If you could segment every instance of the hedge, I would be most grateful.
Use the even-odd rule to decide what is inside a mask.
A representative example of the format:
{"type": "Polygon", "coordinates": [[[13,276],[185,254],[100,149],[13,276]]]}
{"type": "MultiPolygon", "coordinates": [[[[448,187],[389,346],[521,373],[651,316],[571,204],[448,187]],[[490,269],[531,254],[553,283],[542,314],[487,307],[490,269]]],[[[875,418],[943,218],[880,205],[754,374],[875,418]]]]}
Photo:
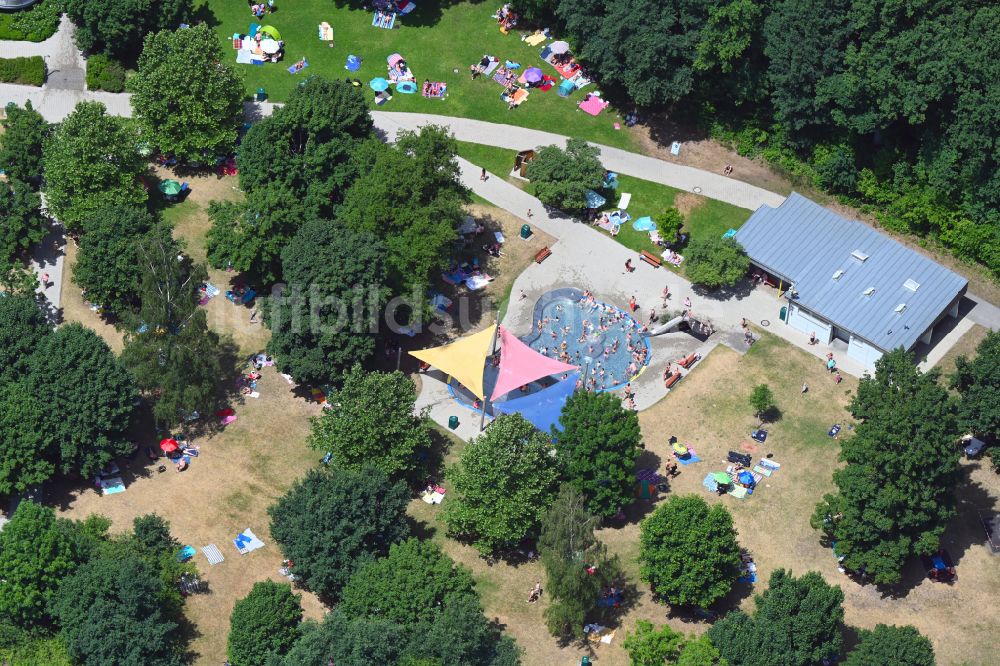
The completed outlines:
{"type": "Polygon", "coordinates": [[[28,9],[17,11],[0,13],[0,40],[9,40],[39,42],[46,40],[57,31],[61,15],[64,10],[65,0],[44,0],[28,9]]]}
{"type": "Polygon", "coordinates": [[[30,57],[20,57],[9,59],[0,59],[0,82],[39,86],[43,86],[46,75],[46,67],[42,56],[34,56],[30,57]]]}
{"type": "Polygon", "coordinates": [[[122,92],[125,88],[125,69],[120,63],[103,54],[94,54],[87,59],[86,74],[86,85],[89,90],[102,90],[114,93],[122,92]]]}

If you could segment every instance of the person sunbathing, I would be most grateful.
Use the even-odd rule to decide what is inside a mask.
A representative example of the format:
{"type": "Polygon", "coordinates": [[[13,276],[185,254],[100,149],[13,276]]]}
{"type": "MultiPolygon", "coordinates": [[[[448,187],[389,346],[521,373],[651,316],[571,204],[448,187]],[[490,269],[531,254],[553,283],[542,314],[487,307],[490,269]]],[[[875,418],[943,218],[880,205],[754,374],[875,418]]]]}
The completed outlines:
{"type": "Polygon", "coordinates": [[[188,468],[188,463],[185,458],[181,458],[175,465],[177,471],[179,472],[183,471],[188,468]]]}

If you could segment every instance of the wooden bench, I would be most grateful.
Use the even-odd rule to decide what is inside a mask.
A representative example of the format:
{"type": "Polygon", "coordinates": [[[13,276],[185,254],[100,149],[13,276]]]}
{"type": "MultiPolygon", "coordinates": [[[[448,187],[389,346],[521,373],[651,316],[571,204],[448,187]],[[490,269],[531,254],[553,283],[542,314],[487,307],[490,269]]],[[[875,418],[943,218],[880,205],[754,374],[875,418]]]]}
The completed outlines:
{"type": "Polygon", "coordinates": [[[553,253],[547,246],[541,249],[535,256],[534,261],[540,264],[553,253]]]}
{"type": "Polygon", "coordinates": [[[677,361],[677,364],[686,369],[693,365],[697,357],[697,353],[693,353],[684,359],[677,361]]]}
{"type": "Polygon", "coordinates": [[[660,267],[662,264],[662,259],[651,253],[645,250],[644,249],[641,253],[640,257],[642,260],[656,268],[660,267]]]}
{"type": "Polygon", "coordinates": [[[680,380],[682,376],[679,371],[667,377],[665,381],[665,387],[669,389],[678,381],[680,380]]]}

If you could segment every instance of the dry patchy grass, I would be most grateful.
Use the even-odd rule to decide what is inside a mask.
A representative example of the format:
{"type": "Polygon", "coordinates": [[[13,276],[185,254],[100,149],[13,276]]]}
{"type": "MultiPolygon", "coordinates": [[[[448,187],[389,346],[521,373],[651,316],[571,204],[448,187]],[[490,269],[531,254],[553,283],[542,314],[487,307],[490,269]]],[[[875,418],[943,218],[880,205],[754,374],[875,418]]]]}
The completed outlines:
{"type": "MultiPolygon", "coordinates": [[[[194,440],[201,446],[201,454],[183,474],[169,468],[161,474],[142,455],[132,462],[124,475],[128,491],[105,497],[90,489],[68,488],[59,499],[62,516],[80,519],[95,513],[111,518],[114,532],[128,530],[134,518],[154,511],[169,521],[174,535],[183,543],[199,548],[215,543],[226,558],[224,562],[210,567],[200,553],[194,558],[203,579],[207,581],[211,593],[189,597],[184,612],[197,631],[190,647],[197,655],[196,663],[223,664],[231,610],[236,600],[246,595],[255,582],[266,579],[282,580],[278,572],[283,557],[277,544],[270,539],[266,509],[298,478],[317,462],[318,454],[304,446],[309,427],[308,417],[318,412],[318,406],[294,395],[290,385],[272,368],[265,368],[259,387],[261,397],[235,407],[238,419],[219,433],[194,440]],[[236,534],[249,527],[268,545],[248,555],[240,555],[230,541],[236,534]]],[[[303,593],[303,603],[308,617],[321,618],[324,609],[314,595],[303,593]]],[[[143,447],[155,444],[152,440],[142,441],[143,447]]]]}
{"type": "MultiPolygon", "coordinates": [[[[966,467],[971,481],[960,492],[960,515],[945,538],[959,566],[959,582],[950,587],[923,580],[916,562],[907,569],[907,584],[897,599],[870,586],[860,586],[838,572],[832,552],[820,545],[819,536],[809,525],[810,515],[823,494],[833,489],[831,474],[837,465],[838,442],[826,436],[829,426],[838,421],[846,427],[841,433],[849,437],[847,405],[857,380],[848,377],[838,386],[817,359],[765,333],[744,357],[725,347],[716,347],[664,400],[639,414],[646,448],[640,467],[660,467],[669,455],[668,437],[675,435],[694,446],[703,462],[686,467],[671,483],[671,493],[700,495],[710,502],[723,502],[732,513],[741,544],[753,553],[760,568],[760,583],[753,588],[740,584],[720,606],[752,608],[751,593],[760,592],[773,569],[786,568],[800,574],[813,569],[844,590],[846,619],[850,626],[870,628],[878,623],[913,624],[934,642],[940,664],[986,664],[980,647],[1000,639],[1000,617],[989,597],[1000,581],[1000,570],[981,545],[982,533],[973,509],[995,507],[1000,493],[1000,478],[978,462],[966,467]],[[757,383],[767,383],[774,393],[782,417],[767,425],[770,436],[757,455],[771,454],[783,466],[751,496],[743,501],[707,493],[700,484],[706,473],[725,469],[727,452],[750,443],[749,431],[757,425],[747,401],[751,390],[757,383]],[[809,385],[808,393],[800,392],[803,382],[809,385]]],[[[620,557],[638,589],[635,604],[622,615],[614,643],[591,650],[576,645],[560,646],[545,630],[543,613],[549,599],[544,595],[538,604],[525,603],[533,582],[545,579],[540,563],[488,565],[474,549],[445,537],[439,509],[415,500],[410,509],[411,516],[454,558],[474,572],[488,618],[497,619],[525,651],[524,662],[527,666],[577,662],[586,653],[595,663],[623,665],[630,663],[620,644],[625,631],[632,631],[638,618],[693,633],[703,632],[709,625],[686,617],[669,615],[670,608],[652,601],[646,585],[638,581],[638,522],[654,505],[638,502],[628,512],[628,523],[599,530],[599,537],[620,557]]],[[[455,439],[447,460],[454,460],[463,445],[455,439]]]]}
{"type": "Polygon", "coordinates": [[[975,324],[967,331],[963,334],[953,346],[941,359],[934,367],[940,369],[945,377],[955,372],[955,363],[958,357],[964,356],[968,358],[973,358],[976,354],[976,349],[979,344],[986,336],[989,330],[979,324],[975,324]]]}
{"type": "Polygon", "coordinates": [[[90,305],[83,297],[81,288],[73,282],[72,277],[79,249],[75,242],[69,240],[64,247],[64,257],[63,278],[60,290],[60,305],[62,312],[62,319],[66,322],[77,322],[97,332],[117,355],[122,351],[124,344],[124,337],[122,333],[109,323],[95,311],[90,309],[90,305]]]}

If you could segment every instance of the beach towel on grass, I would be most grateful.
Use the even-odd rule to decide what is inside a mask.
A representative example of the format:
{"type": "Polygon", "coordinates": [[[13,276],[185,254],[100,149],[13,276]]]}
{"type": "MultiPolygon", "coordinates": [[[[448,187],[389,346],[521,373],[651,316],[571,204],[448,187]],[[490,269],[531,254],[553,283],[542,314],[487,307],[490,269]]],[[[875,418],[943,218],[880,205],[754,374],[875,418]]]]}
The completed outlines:
{"type": "Polygon", "coordinates": [[[210,565],[218,564],[224,561],[224,557],[216,545],[212,544],[202,547],[201,551],[206,557],[210,565]]]}
{"type": "Polygon", "coordinates": [[[632,194],[630,193],[622,193],[619,201],[617,207],[622,210],[627,209],[630,203],[632,194]]]}
{"type": "Polygon", "coordinates": [[[252,64],[253,60],[253,56],[252,52],[244,50],[238,50],[236,57],[236,64],[252,64]]]}
{"type": "Polygon", "coordinates": [[[546,36],[542,33],[536,33],[532,35],[525,38],[524,40],[528,45],[532,46],[536,46],[547,40],[546,36]]]}
{"type": "Polygon", "coordinates": [[[454,286],[460,284],[465,281],[466,277],[461,271],[456,270],[440,274],[443,280],[447,283],[454,286]]]}
{"type": "Polygon", "coordinates": [[[490,76],[499,65],[499,59],[489,56],[490,60],[489,65],[483,70],[483,75],[490,76]]]}
{"type": "Polygon", "coordinates": [[[479,290],[484,288],[494,279],[490,276],[486,275],[475,275],[468,277],[465,281],[466,287],[471,290],[479,290]]]}
{"type": "Polygon", "coordinates": [[[234,545],[241,554],[246,554],[266,545],[248,528],[238,535],[233,541],[234,545]]]}
{"type": "Polygon", "coordinates": [[[597,116],[610,104],[596,95],[589,95],[587,99],[579,104],[578,107],[579,108],[590,115],[597,116]]]}
{"type": "Polygon", "coordinates": [[[309,65],[308,60],[304,59],[298,63],[294,64],[288,68],[288,72],[293,75],[296,75],[300,71],[308,67],[309,65]]]}
{"type": "Polygon", "coordinates": [[[678,462],[683,465],[688,465],[696,463],[701,461],[692,447],[688,447],[689,457],[685,459],[675,455],[678,462]]]}
{"type": "Polygon", "coordinates": [[[121,477],[110,477],[112,478],[100,479],[98,483],[101,489],[102,495],[109,495],[124,492],[126,488],[121,477]]]}

